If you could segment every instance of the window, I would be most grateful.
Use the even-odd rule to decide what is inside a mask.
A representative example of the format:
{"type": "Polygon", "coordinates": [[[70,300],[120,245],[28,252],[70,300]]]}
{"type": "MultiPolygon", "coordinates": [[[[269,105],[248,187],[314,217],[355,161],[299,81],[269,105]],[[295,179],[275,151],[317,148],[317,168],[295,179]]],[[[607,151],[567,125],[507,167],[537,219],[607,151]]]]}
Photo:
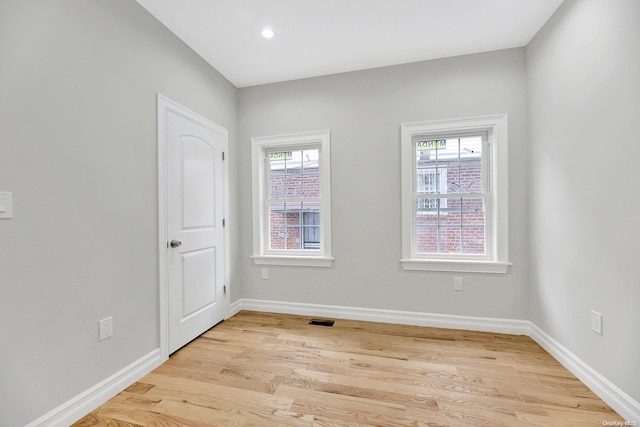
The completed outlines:
{"type": "Polygon", "coordinates": [[[497,116],[457,120],[408,124],[402,125],[402,192],[403,268],[413,270],[462,271],[504,273],[508,267],[507,168],[507,116],[497,116]]]}
{"type": "Polygon", "coordinates": [[[309,266],[318,266],[327,267],[331,265],[330,198],[330,136],[328,131],[323,132],[252,138],[254,241],[254,263],[259,264],[309,266]]]}

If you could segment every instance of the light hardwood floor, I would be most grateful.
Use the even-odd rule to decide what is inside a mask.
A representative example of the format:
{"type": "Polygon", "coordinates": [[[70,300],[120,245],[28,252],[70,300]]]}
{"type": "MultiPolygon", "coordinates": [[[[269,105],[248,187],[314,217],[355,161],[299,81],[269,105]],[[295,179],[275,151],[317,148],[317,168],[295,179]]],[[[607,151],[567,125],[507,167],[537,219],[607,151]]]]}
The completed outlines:
{"type": "Polygon", "coordinates": [[[477,332],[340,320],[332,327],[308,325],[309,317],[249,312],[245,311],[220,324],[172,355],[167,362],[78,422],[73,426],[207,426],[270,427],[293,426],[307,427],[352,426],[509,426],[526,425],[553,426],[602,425],[603,421],[624,421],[613,410],[528,337],[477,332]]]}

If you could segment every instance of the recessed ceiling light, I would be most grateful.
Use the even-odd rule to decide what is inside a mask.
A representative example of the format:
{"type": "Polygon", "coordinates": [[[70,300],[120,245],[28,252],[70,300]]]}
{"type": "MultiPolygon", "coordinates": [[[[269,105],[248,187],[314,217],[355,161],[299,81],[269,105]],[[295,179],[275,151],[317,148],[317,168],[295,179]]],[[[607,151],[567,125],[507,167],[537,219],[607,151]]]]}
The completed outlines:
{"type": "Polygon", "coordinates": [[[265,38],[269,39],[273,37],[274,36],[274,32],[270,29],[268,28],[266,28],[262,30],[262,36],[265,38]]]}

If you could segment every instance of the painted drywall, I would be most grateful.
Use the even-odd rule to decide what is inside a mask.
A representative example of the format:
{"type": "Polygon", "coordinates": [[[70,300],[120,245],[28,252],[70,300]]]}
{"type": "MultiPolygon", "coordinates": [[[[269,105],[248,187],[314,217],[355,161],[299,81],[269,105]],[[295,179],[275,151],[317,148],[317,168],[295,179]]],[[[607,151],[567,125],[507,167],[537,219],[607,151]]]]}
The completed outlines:
{"type": "Polygon", "coordinates": [[[134,1],[3,0],[0,4],[0,191],[13,191],[14,219],[0,221],[0,382],[0,426],[24,426],[158,347],[158,246],[156,96],[158,91],[230,130],[231,159],[235,150],[237,90],[134,1]],[[98,342],[98,320],[113,315],[114,335],[106,341],[98,342]]]}
{"type": "Polygon", "coordinates": [[[571,1],[567,0],[526,48],[531,140],[529,155],[531,224],[530,320],[637,401],[640,401],[640,311],[637,306],[640,299],[640,223],[637,218],[640,207],[637,185],[640,181],[638,162],[640,155],[636,124],[640,115],[640,3],[636,0],[589,0],[571,1]],[[597,335],[590,327],[591,309],[604,315],[604,335],[597,335]]]}
{"type": "Polygon", "coordinates": [[[528,231],[526,88],[524,48],[465,56],[239,89],[239,172],[241,247],[240,266],[243,298],[247,298],[332,305],[519,319],[527,319],[528,231]],[[464,274],[406,271],[401,266],[400,124],[409,122],[499,114],[509,114],[509,169],[510,261],[514,264],[506,274],[464,274]],[[261,267],[252,263],[251,170],[250,138],[255,137],[325,129],[331,131],[332,213],[332,242],[335,261],[331,268],[269,267],[269,280],[261,280],[261,267]],[[453,292],[453,276],[464,276],[464,292],[453,292]]]}

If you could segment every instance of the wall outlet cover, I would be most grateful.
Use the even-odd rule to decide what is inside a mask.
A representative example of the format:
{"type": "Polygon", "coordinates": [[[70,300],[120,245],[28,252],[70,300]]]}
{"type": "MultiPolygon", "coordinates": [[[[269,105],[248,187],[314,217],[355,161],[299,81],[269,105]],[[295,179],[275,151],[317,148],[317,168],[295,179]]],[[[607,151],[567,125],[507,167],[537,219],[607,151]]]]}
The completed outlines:
{"type": "Polygon", "coordinates": [[[454,277],[454,290],[457,291],[463,291],[464,287],[464,279],[461,277],[454,277]]]}

